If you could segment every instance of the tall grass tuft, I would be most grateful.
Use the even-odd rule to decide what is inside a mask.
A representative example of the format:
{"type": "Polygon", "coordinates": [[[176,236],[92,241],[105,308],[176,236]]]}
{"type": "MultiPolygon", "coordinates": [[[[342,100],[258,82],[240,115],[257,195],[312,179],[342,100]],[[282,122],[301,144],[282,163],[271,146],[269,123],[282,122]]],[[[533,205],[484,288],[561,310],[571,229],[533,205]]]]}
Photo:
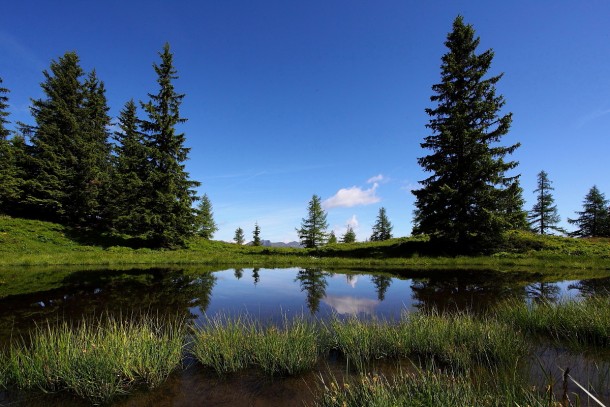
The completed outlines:
{"type": "Polygon", "coordinates": [[[490,407],[511,406],[547,406],[556,404],[550,404],[543,394],[539,394],[535,390],[516,383],[506,384],[486,383],[482,385],[478,385],[464,375],[457,375],[432,369],[432,370],[418,370],[413,373],[407,373],[401,372],[389,379],[383,376],[372,374],[361,375],[354,379],[343,382],[334,377],[327,382],[321,381],[319,397],[314,404],[317,407],[353,407],[410,406],[424,407],[451,406],[486,406],[490,407]]]}
{"type": "Polygon", "coordinates": [[[192,352],[198,361],[203,365],[214,369],[218,375],[223,376],[249,367],[253,362],[252,352],[253,346],[252,340],[255,335],[255,324],[248,316],[240,316],[235,319],[224,315],[220,315],[209,319],[199,328],[194,330],[192,352]]]}
{"type": "Polygon", "coordinates": [[[347,360],[352,365],[358,370],[362,370],[367,367],[369,363],[377,359],[399,356],[397,350],[393,345],[393,339],[396,335],[396,326],[384,321],[375,319],[366,321],[353,317],[343,320],[336,316],[328,322],[324,324],[326,330],[326,334],[330,339],[330,347],[340,352],[347,360]]]}
{"type": "Polygon", "coordinates": [[[303,316],[294,318],[290,320],[285,316],[283,323],[279,325],[264,326],[259,322],[245,316],[231,318],[222,315],[209,319],[202,327],[195,331],[192,352],[199,362],[205,366],[211,367],[221,376],[241,370],[251,366],[256,366],[270,376],[277,376],[294,375],[314,367],[317,362],[320,352],[319,330],[316,323],[306,320],[303,316]]]}
{"type": "Polygon", "coordinates": [[[372,360],[384,358],[418,357],[424,360],[433,360],[444,366],[456,369],[467,369],[475,364],[486,365],[513,365],[527,350],[527,346],[521,334],[505,324],[490,319],[481,320],[467,314],[441,315],[433,313],[404,313],[400,321],[393,323],[379,320],[365,321],[352,318],[345,321],[335,318],[325,325],[331,340],[332,347],[341,352],[358,370],[363,370],[372,360]]]}
{"type": "Polygon", "coordinates": [[[127,393],[132,387],[141,385],[150,388],[157,386],[181,363],[185,330],[184,320],[178,319],[171,321],[148,316],[138,319],[124,320],[106,316],[95,320],[84,320],[74,326],[64,323],[36,328],[29,338],[9,347],[0,363],[6,366],[3,381],[4,386],[14,386],[22,390],[39,390],[50,392],[66,390],[95,403],[104,402],[118,395],[127,393]]]}
{"type": "Polygon", "coordinates": [[[537,303],[533,302],[529,304],[515,301],[507,302],[500,305],[494,310],[497,319],[513,325],[531,334],[546,335],[561,341],[566,341],[574,346],[591,345],[606,347],[610,346],[610,296],[595,296],[586,298],[581,301],[566,299],[554,304],[546,302],[537,303]]]}
{"type": "Polygon", "coordinates": [[[285,317],[282,326],[259,327],[254,342],[254,349],[253,353],[255,364],[269,376],[279,376],[294,375],[313,368],[317,363],[321,350],[322,342],[319,337],[320,331],[315,323],[308,320],[301,316],[289,320],[285,317]]]}
{"type": "Polygon", "coordinates": [[[394,347],[398,349],[401,354],[429,358],[454,369],[464,369],[469,368],[475,364],[493,366],[514,365],[521,357],[527,353],[528,347],[523,335],[518,331],[506,324],[490,319],[480,319],[466,313],[441,315],[436,312],[404,314],[399,325],[394,347]]]}

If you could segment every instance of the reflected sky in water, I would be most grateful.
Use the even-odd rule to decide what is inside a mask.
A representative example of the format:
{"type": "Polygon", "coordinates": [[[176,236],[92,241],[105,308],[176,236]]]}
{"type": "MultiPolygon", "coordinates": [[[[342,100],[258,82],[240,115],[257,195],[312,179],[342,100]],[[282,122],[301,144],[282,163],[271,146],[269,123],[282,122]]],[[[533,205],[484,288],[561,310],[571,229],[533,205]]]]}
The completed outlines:
{"type": "MultiPolygon", "coordinates": [[[[582,280],[538,281],[535,273],[505,273],[481,270],[437,271],[405,271],[395,274],[349,271],[333,271],[311,268],[265,269],[243,268],[209,271],[193,268],[155,268],[150,269],[76,271],[67,275],[60,283],[17,294],[0,297],[0,341],[25,332],[34,326],[48,320],[75,320],[107,313],[115,315],[132,315],[136,313],[177,314],[199,323],[216,314],[234,315],[246,313],[257,319],[275,321],[286,316],[301,314],[324,318],[337,314],[342,316],[397,318],[403,312],[424,309],[481,311],[504,299],[515,298],[532,301],[556,301],[569,296],[608,294],[610,277],[582,280]]],[[[10,291],[10,283],[8,279],[4,289],[10,291]]]]}
{"type": "MultiPolygon", "coordinates": [[[[313,308],[316,315],[320,317],[326,317],[336,313],[341,315],[397,317],[406,309],[412,309],[411,281],[396,279],[386,276],[389,283],[381,302],[371,274],[348,274],[332,273],[321,270],[292,268],[290,269],[249,269],[227,270],[215,273],[217,280],[211,300],[204,314],[211,316],[220,313],[233,315],[245,312],[254,316],[265,318],[276,318],[278,313],[289,315],[304,313],[311,314],[313,308]]],[[[195,307],[190,311],[201,318],[203,314],[202,310],[195,307]]]]}

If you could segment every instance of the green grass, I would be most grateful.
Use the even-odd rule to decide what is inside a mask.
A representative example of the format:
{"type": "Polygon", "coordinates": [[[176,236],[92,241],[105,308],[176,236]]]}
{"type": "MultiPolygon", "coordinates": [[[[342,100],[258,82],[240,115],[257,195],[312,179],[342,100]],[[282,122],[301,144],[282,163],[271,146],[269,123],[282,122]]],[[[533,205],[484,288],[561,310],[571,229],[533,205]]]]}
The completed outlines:
{"type": "Polygon", "coordinates": [[[595,296],[586,298],[581,301],[564,300],[554,304],[545,302],[528,304],[521,302],[513,301],[502,304],[493,311],[497,319],[533,335],[544,335],[560,341],[570,343],[575,346],[586,346],[591,345],[601,347],[610,347],[610,296],[595,296]]]}
{"type": "Polygon", "coordinates": [[[302,317],[296,317],[291,320],[285,318],[282,325],[263,326],[258,322],[246,316],[231,318],[219,316],[209,320],[194,333],[192,352],[200,363],[213,369],[221,376],[251,367],[257,367],[269,376],[285,376],[294,375],[313,368],[318,360],[323,343],[320,339],[320,331],[316,324],[302,317]]]}
{"type": "Polygon", "coordinates": [[[0,358],[0,366],[5,367],[0,373],[0,387],[13,387],[21,390],[51,392],[68,391],[94,403],[105,402],[118,395],[125,394],[137,385],[152,388],[162,383],[172,371],[181,365],[184,342],[184,322],[180,320],[162,320],[154,317],[146,316],[138,319],[126,320],[107,317],[81,322],[74,327],[65,323],[37,328],[30,337],[10,346],[0,358]]]}
{"type": "Polygon", "coordinates": [[[482,267],[503,270],[519,268],[533,268],[610,269],[610,239],[577,239],[547,236],[540,236],[525,232],[508,232],[504,244],[495,255],[487,256],[433,256],[431,247],[425,237],[397,238],[382,242],[367,242],[329,245],[316,250],[241,246],[229,243],[192,238],[186,249],[169,251],[140,248],[132,240],[121,236],[101,235],[90,235],[53,223],[0,216],[0,267],[54,265],[111,265],[192,264],[270,267],[300,266],[305,267],[356,267],[363,268],[384,267],[388,269],[413,268],[464,268],[482,267]]]}
{"type": "Polygon", "coordinates": [[[193,337],[192,353],[202,365],[212,368],[221,376],[248,368],[253,362],[251,350],[256,332],[256,328],[254,322],[244,316],[233,319],[222,316],[208,319],[202,327],[195,330],[193,337]]]}
{"type": "Polygon", "coordinates": [[[554,401],[549,402],[548,397],[520,383],[495,383],[488,381],[477,383],[465,375],[458,375],[433,369],[427,370],[416,369],[414,373],[400,373],[389,379],[383,376],[375,374],[361,375],[355,379],[341,381],[336,378],[321,382],[321,394],[313,406],[320,407],[366,407],[409,406],[419,407],[456,406],[484,406],[488,407],[503,406],[555,406],[554,401]]]}
{"type": "Polygon", "coordinates": [[[400,321],[394,323],[378,320],[364,321],[353,318],[343,321],[336,318],[326,325],[330,335],[332,346],[338,350],[360,370],[364,370],[371,362],[379,359],[416,358],[423,360],[432,360],[441,365],[452,369],[463,370],[478,365],[513,365],[526,353],[528,348],[521,334],[508,325],[492,319],[479,319],[467,314],[440,315],[436,313],[404,313],[400,321]]]}
{"type": "Polygon", "coordinates": [[[406,405],[542,405],[536,393],[525,389],[517,379],[518,369],[531,353],[530,340],[546,335],[559,340],[607,348],[610,329],[610,301],[607,296],[576,301],[565,301],[555,305],[507,303],[485,315],[426,312],[406,313],[397,321],[345,319],[337,317],[327,321],[316,321],[302,315],[291,319],[285,318],[277,324],[264,324],[246,315],[232,317],[221,315],[207,320],[199,327],[189,328],[182,319],[138,315],[128,318],[104,316],[74,324],[62,323],[40,326],[27,337],[9,344],[0,354],[0,388],[50,392],[68,391],[93,403],[102,403],[140,387],[150,388],[158,386],[180,365],[183,357],[190,354],[202,365],[214,370],[220,377],[252,368],[270,377],[289,376],[316,369],[334,351],[348,362],[348,370],[363,373],[375,368],[378,360],[394,363],[409,361],[425,368],[418,368],[415,373],[399,374],[391,379],[365,375],[344,385],[334,379],[324,386],[324,393],[318,405],[406,405]],[[404,399],[406,393],[413,396],[408,400],[404,399]]]}
{"type": "Polygon", "coordinates": [[[424,360],[433,360],[446,367],[463,370],[479,365],[514,365],[528,350],[522,335],[504,324],[491,320],[478,320],[466,314],[447,316],[417,313],[405,315],[400,321],[394,322],[378,320],[362,321],[355,318],[344,320],[335,318],[328,322],[313,322],[303,317],[296,317],[279,325],[263,326],[258,322],[243,316],[232,318],[221,316],[211,319],[195,331],[192,352],[202,365],[212,368],[221,376],[255,366],[269,376],[293,375],[311,369],[332,350],[338,351],[356,370],[365,370],[371,363],[380,359],[395,360],[414,357],[424,360]]]}

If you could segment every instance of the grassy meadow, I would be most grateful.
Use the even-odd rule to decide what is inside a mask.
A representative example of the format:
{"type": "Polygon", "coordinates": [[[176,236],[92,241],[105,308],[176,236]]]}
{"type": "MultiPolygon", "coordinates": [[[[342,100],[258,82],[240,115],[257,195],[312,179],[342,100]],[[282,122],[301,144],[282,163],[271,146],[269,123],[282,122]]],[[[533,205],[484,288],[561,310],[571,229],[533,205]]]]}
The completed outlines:
{"type": "Polygon", "coordinates": [[[287,267],[297,265],[303,267],[351,267],[368,268],[383,267],[387,269],[415,268],[419,269],[436,268],[490,268],[502,270],[533,268],[540,269],[581,269],[610,270],[610,239],[578,239],[536,235],[526,232],[513,231],[507,234],[504,245],[496,253],[486,256],[442,256],[443,248],[431,248],[425,237],[396,238],[381,242],[365,242],[327,245],[318,249],[303,249],[242,246],[230,243],[193,238],[185,249],[175,250],[157,250],[141,247],[141,242],[123,236],[93,235],[53,223],[0,216],[0,268],[19,266],[68,265],[95,266],[148,265],[164,264],[251,267],[287,267]]]}

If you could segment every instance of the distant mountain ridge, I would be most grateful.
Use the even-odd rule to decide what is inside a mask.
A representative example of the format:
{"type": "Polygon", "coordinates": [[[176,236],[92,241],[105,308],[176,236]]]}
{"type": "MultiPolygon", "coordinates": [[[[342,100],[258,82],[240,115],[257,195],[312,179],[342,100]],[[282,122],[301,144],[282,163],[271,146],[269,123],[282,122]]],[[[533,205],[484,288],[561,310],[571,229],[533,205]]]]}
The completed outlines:
{"type": "Polygon", "coordinates": [[[300,248],[304,247],[298,242],[294,241],[288,243],[280,242],[272,242],[268,240],[261,240],[261,245],[267,247],[277,247],[296,248],[300,248]]]}

